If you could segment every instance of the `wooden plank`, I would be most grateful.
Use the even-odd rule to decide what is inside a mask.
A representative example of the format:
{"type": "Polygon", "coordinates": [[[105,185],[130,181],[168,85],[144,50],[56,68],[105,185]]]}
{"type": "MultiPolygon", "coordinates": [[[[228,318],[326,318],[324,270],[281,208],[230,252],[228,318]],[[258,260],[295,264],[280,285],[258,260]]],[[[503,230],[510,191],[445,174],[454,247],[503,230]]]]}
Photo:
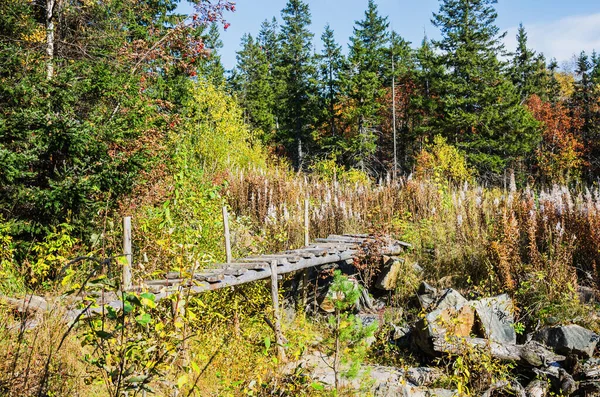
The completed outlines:
{"type": "Polygon", "coordinates": [[[286,251],[289,253],[295,252],[298,256],[306,257],[323,256],[332,251],[333,249],[306,247],[308,248],[304,248],[292,251],[286,251]]]}
{"type": "Polygon", "coordinates": [[[341,244],[339,243],[346,244],[352,244],[359,245],[363,243],[364,243],[364,241],[360,241],[356,240],[357,241],[352,241],[351,239],[335,238],[331,238],[327,237],[329,238],[318,238],[314,240],[318,243],[322,243],[341,244]]]}
{"type": "Polygon", "coordinates": [[[315,257],[315,254],[312,252],[304,250],[295,250],[293,251],[289,251],[285,253],[290,254],[292,254],[296,256],[300,257],[304,259],[307,259],[315,257]]]}
{"type": "Polygon", "coordinates": [[[270,264],[266,262],[252,262],[250,263],[234,263],[226,264],[228,263],[220,264],[216,264],[210,265],[218,268],[231,269],[259,270],[263,270],[269,268],[270,264]]]}
{"type": "Polygon", "coordinates": [[[239,276],[243,274],[249,270],[247,269],[238,267],[236,268],[231,268],[227,266],[221,268],[208,270],[206,269],[203,270],[203,273],[209,273],[222,274],[225,276],[239,276]]]}

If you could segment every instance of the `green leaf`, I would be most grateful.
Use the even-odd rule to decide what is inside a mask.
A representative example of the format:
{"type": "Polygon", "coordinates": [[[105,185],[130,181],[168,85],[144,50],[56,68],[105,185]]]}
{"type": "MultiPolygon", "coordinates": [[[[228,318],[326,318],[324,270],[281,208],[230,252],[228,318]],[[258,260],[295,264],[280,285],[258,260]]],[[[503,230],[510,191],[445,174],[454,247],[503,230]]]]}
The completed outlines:
{"type": "Polygon", "coordinates": [[[144,326],[149,324],[152,320],[152,318],[149,313],[145,313],[137,317],[136,318],[136,322],[139,324],[144,326]]]}
{"type": "Polygon", "coordinates": [[[107,340],[113,338],[113,335],[110,333],[105,331],[99,330],[97,331],[95,331],[96,336],[104,340],[107,340]]]}
{"type": "Polygon", "coordinates": [[[124,302],[123,307],[124,313],[127,314],[131,313],[133,310],[133,304],[132,306],[128,301],[124,302]]]}
{"type": "Polygon", "coordinates": [[[314,390],[319,391],[324,391],[325,388],[324,387],[321,383],[315,382],[314,382],[310,385],[314,390]]]}

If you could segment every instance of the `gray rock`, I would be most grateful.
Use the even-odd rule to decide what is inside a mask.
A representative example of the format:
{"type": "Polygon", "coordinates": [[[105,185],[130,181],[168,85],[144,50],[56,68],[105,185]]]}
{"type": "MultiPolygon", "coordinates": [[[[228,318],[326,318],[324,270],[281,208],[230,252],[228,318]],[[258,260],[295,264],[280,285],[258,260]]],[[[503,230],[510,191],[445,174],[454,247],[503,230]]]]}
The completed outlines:
{"type": "Polygon", "coordinates": [[[583,372],[586,378],[589,379],[600,380],[600,359],[593,358],[588,360],[583,364],[583,372]]]}
{"type": "Polygon", "coordinates": [[[21,313],[32,312],[30,313],[40,312],[44,312],[48,310],[48,304],[46,300],[42,297],[34,295],[28,295],[21,299],[17,299],[8,297],[1,297],[1,299],[5,301],[18,312],[21,313]]]}
{"type": "Polygon", "coordinates": [[[404,266],[404,259],[401,258],[391,257],[384,266],[375,284],[376,288],[387,291],[392,291],[396,289],[398,281],[399,276],[402,274],[404,266]]]}
{"type": "Polygon", "coordinates": [[[477,319],[480,325],[484,337],[500,343],[507,343],[516,344],[516,333],[514,327],[513,306],[511,298],[506,294],[490,298],[486,298],[473,302],[472,305],[475,310],[477,319]]]}
{"type": "Polygon", "coordinates": [[[423,310],[427,310],[434,305],[437,299],[438,291],[433,287],[426,282],[422,281],[417,292],[417,296],[420,305],[423,310]]]}
{"type": "Polygon", "coordinates": [[[391,336],[391,340],[396,346],[401,347],[410,347],[410,340],[412,333],[411,327],[405,326],[399,326],[392,324],[393,332],[391,336]]]}
{"type": "MultiPolygon", "coordinates": [[[[363,326],[364,327],[372,326],[374,323],[377,328],[381,323],[381,322],[378,315],[362,313],[361,313],[356,316],[360,319],[363,326]]],[[[365,339],[365,343],[369,346],[370,346],[376,342],[376,338],[375,336],[371,336],[365,339]]]]}
{"type": "Polygon", "coordinates": [[[566,372],[563,368],[559,368],[559,376],[560,388],[562,395],[566,395],[568,396],[574,393],[578,389],[578,385],[577,383],[570,374],[566,372]]]}
{"type": "Polygon", "coordinates": [[[556,352],[565,355],[574,354],[586,358],[592,357],[598,341],[598,335],[591,331],[577,325],[563,325],[565,326],[547,327],[542,329],[533,335],[533,339],[545,344],[556,352]]]}
{"type": "Polygon", "coordinates": [[[592,288],[583,286],[579,286],[577,290],[578,292],[580,302],[585,303],[595,303],[596,301],[596,291],[592,288]]]}
{"type": "Polygon", "coordinates": [[[417,263],[414,263],[412,266],[413,270],[417,273],[420,274],[424,273],[424,269],[417,263]]]}
{"type": "Polygon", "coordinates": [[[438,380],[443,376],[443,372],[439,368],[425,367],[419,367],[415,368],[409,368],[406,372],[406,379],[411,383],[417,386],[430,386],[438,380]]]}
{"type": "Polygon", "coordinates": [[[415,339],[416,344],[427,354],[434,355],[431,343],[432,339],[443,337],[448,331],[453,335],[464,337],[469,337],[474,323],[474,311],[467,300],[459,293],[452,289],[447,289],[436,302],[433,310],[428,313],[423,320],[419,321],[414,329],[416,338],[415,339]]]}
{"type": "Polygon", "coordinates": [[[546,397],[550,390],[550,386],[548,382],[539,379],[535,379],[529,383],[529,384],[526,388],[526,393],[527,397],[546,397]]]}
{"type": "Polygon", "coordinates": [[[500,381],[488,387],[490,388],[481,395],[483,397],[491,397],[497,395],[502,395],[506,394],[521,397],[526,397],[526,393],[522,386],[516,381],[512,382],[506,381],[500,381]]]}
{"type": "Polygon", "coordinates": [[[409,385],[404,385],[399,388],[400,395],[399,393],[398,396],[405,397],[449,397],[458,396],[458,392],[454,390],[440,389],[430,389],[422,387],[415,386],[409,385]]]}

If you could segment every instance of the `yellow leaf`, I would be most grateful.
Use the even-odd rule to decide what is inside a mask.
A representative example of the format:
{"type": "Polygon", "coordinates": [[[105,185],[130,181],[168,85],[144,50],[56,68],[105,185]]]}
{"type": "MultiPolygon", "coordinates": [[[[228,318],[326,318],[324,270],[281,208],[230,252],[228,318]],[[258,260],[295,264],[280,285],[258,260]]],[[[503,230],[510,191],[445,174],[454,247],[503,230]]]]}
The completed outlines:
{"type": "Polygon", "coordinates": [[[178,388],[181,389],[188,381],[188,376],[189,375],[185,374],[178,378],[177,383],[178,388]]]}

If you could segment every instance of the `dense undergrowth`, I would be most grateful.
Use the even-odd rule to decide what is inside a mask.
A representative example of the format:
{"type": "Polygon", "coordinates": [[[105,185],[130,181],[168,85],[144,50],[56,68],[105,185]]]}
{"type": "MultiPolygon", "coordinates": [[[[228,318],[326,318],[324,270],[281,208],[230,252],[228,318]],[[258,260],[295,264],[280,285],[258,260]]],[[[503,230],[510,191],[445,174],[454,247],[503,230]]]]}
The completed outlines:
{"type": "MultiPolygon", "coordinates": [[[[273,162],[245,126],[236,104],[212,86],[199,83],[192,95],[194,99],[180,119],[179,132],[168,139],[157,165],[147,171],[147,184],[134,187],[134,193],[120,202],[121,211],[99,213],[96,230],[85,241],[67,223],[54,229],[44,240],[31,242],[25,260],[18,262],[15,255],[17,247],[5,226],[0,227],[0,287],[4,295],[32,294],[64,296],[54,301],[53,310],[36,319],[40,326],[26,330],[26,321],[7,308],[0,329],[0,393],[8,395],[121,395],[126,391],[139,396],[144,390],[163,395],[321,395],[329,393],[297,372],[287,376],[280,375],[271,329],[264,319],[273,315],[267,285],[261,282],[232,290],[217,291],[188,299],[178,297],[155,304],[145,295],[121,296],[128,308],[66,329],[58,303],[85,296],[80,305],[97,305],[95,291],[117,291],[120,265],[121,216],[132,215],[134,222],[134,278],[138,281],[167,271],[202,267],[224,259],[221,208],[227,205],[231,211],[234,257],[302,246],[304,199],[310,199],[310,228],[313,238],[335,233],[364,232],[390,235],[414,245],[409,255],[424,267],[428,278],[439,285],[449,285],[487,296],[507,291],[514,299],[521,331],[532,328],[540,322],[578,321],[596,329],[595,319],[586,314],[576,295],[578,285],[597,287],[600,235],[600,193],[596,188],[555,186],[548,189],[534,186],[517,189],[509,179],[505,189],[476,185],[461,153],[440,138],[419,157],[422,164],[413,177],[373,181],[356,170],[346,170],[327,160],[314,165],[312,174],[292,173],[285,164],[273,162]],[[98,264],[89,260],[68,264],[70,259],[82,255],[113,259],[98,264]],[[135,365],[119,367],[124,360],[135,365]]],[[[301,314],[283,324],[288,358],[296,359],[322,336],[332,335],[327,323],[307,319],[301,314]]],[[[449,385],[475,385],[475,379],[465,379],[471,368],[481,375],[477,382],[488,383],[506,370],[501,364],[481,359],[475,352],[450,365],[449,385]]],[[[385,344],[382,334],[369,361],[401,366],[411,360],[385,344]]],[[[420,281],[408,272],[393,298],[398,305],[406,303],[420,281]]]]}

